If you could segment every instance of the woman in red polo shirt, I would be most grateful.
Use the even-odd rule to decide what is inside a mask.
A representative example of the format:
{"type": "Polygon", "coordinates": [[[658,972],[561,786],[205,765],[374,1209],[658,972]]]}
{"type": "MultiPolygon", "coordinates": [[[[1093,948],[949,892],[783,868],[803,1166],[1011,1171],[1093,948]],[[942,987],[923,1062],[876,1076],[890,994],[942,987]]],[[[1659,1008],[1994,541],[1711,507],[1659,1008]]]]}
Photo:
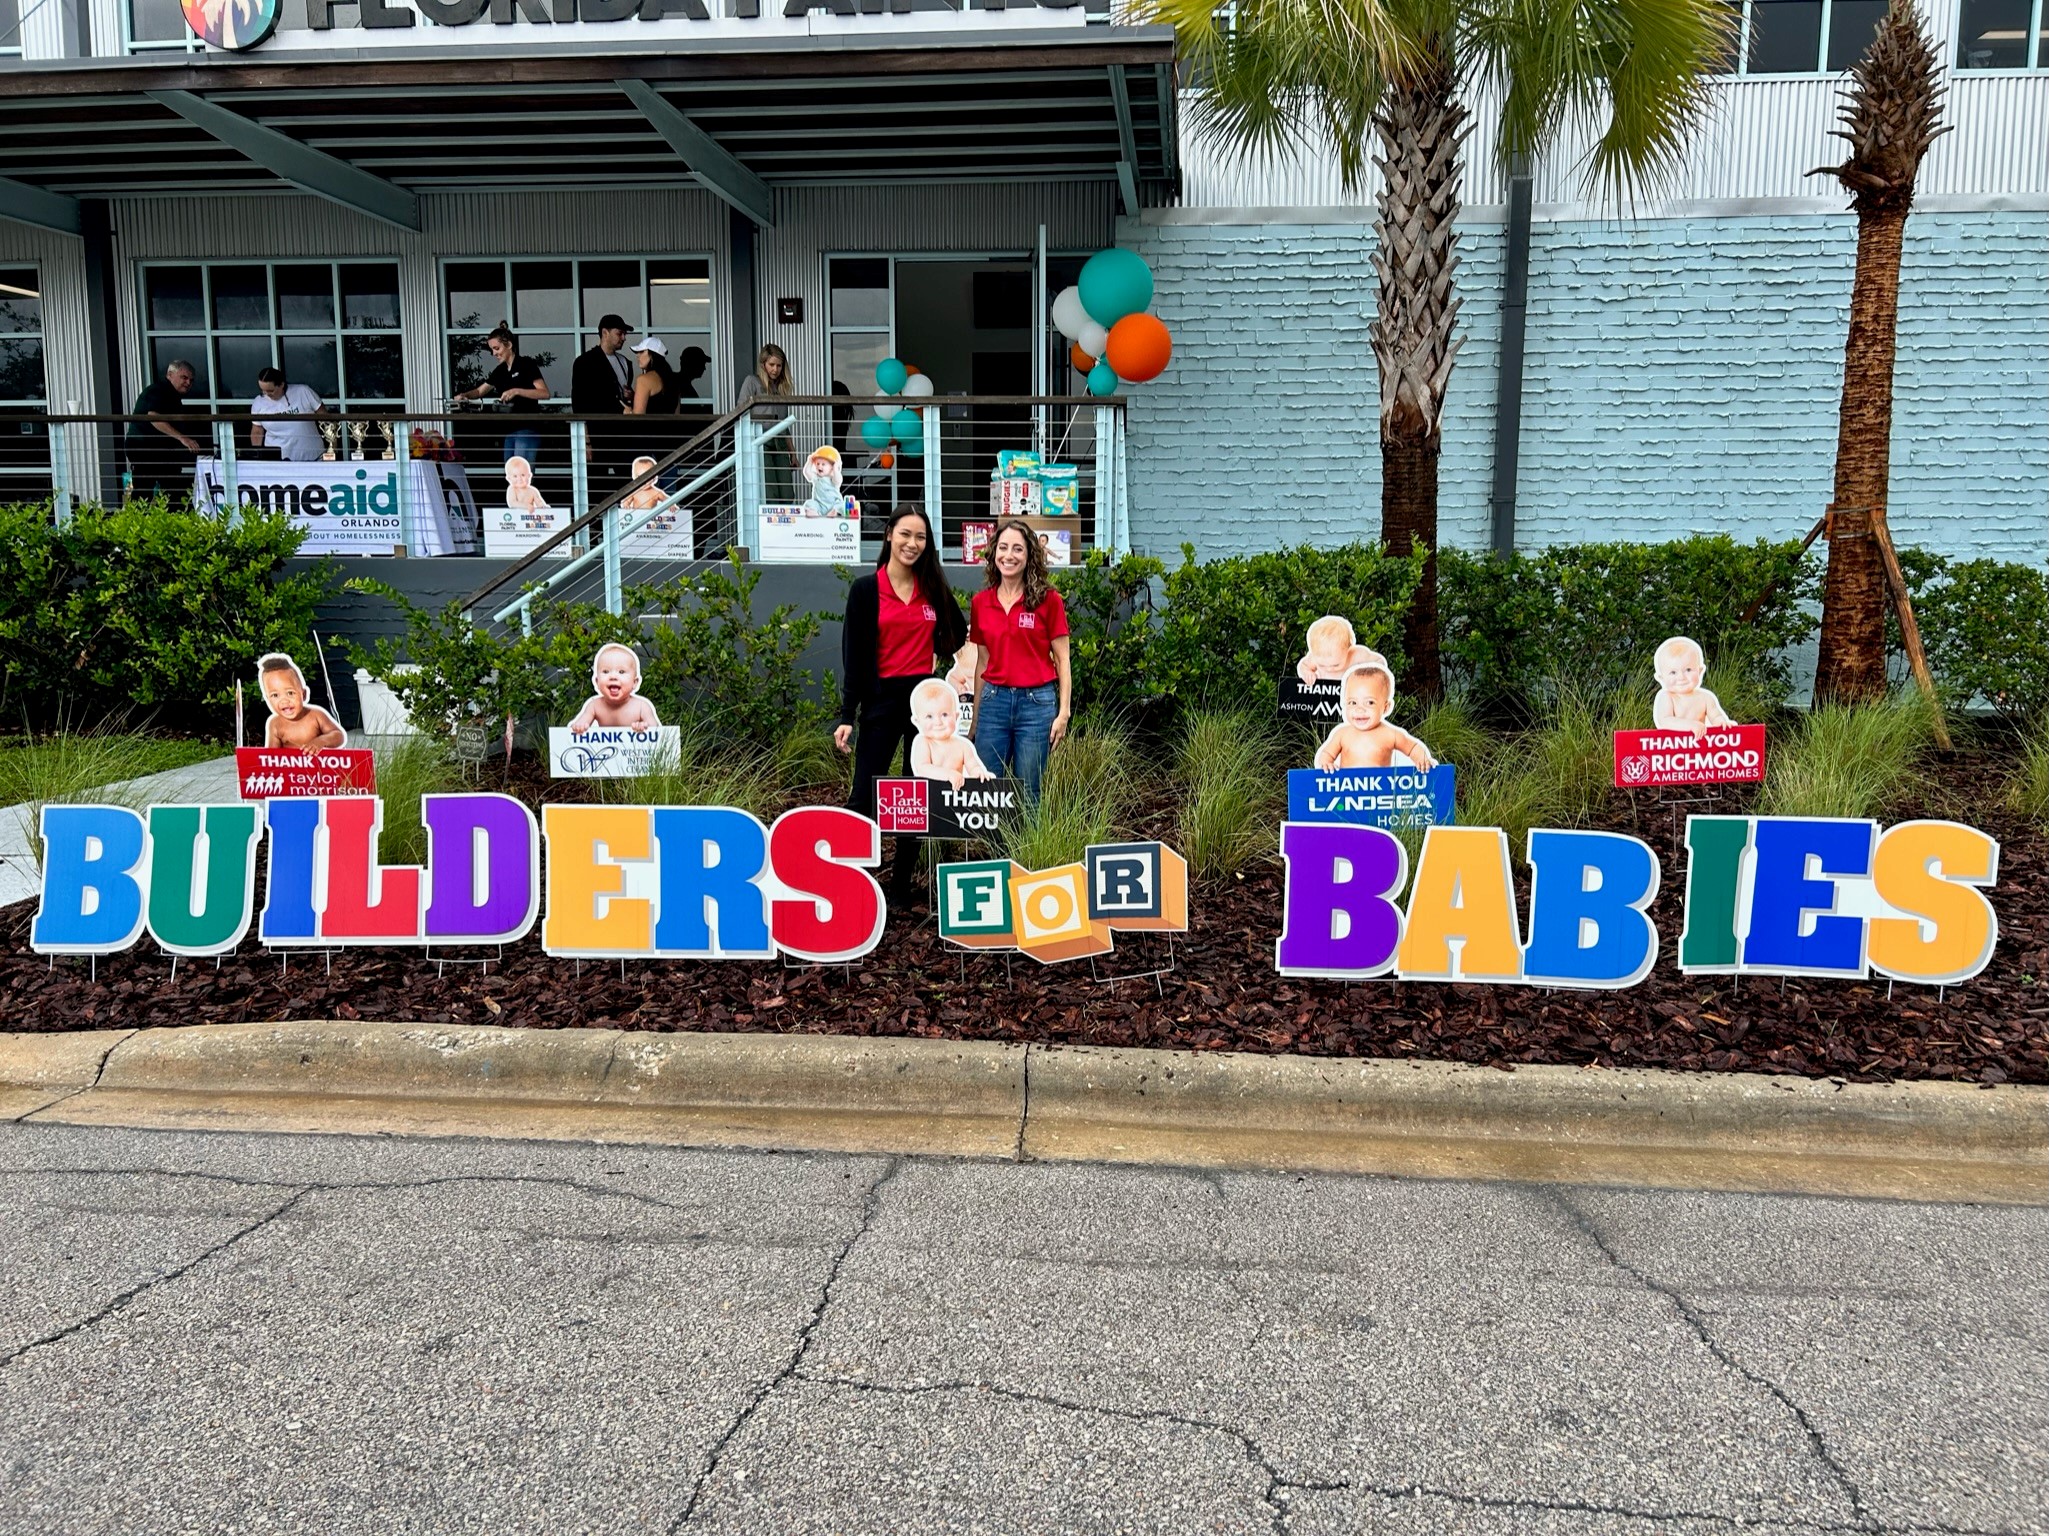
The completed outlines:
{"type": "Polygon", "coordinates": [[[1049,751],[1062,740],[1069,722],[1071,695],[1069,630],[1062,597],[1051,587],[1043,547],[1025,522],[1014,519],[1001,524],[985,553],[986,586],[971,599],[970,637],[980,649],[974,717],[976,745],[985,763],[1001,776],[1015,777],[1036,797],[1049,751]]]}
{"type": "MultiPolygon", "coordinates": [[[[965,624],[947,582],[926,516],[918,504],[900,504],[886,527],[881,560],[875,572],[856,579],[849,591],[842,635],[843,699],[834,740],[840,751],[854,753],[854,776],[848,807],[871,817],[875,815],[875,780],[888,775],[915,733],[909,698],[916,685],[950,664],[966,642],[965,624]]],[[[909,897],[920,853],[916,839],[898,838],[889,891],[898,906],[909,897]]]]}

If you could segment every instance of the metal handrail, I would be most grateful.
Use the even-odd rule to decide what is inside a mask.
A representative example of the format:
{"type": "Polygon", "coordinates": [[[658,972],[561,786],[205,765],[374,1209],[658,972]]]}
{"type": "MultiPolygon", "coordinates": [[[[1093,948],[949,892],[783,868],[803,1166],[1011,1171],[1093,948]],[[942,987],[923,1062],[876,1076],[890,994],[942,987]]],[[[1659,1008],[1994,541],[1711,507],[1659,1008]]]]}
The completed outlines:
{"type": "MultiPolygon", "coordinates": [[[[463,600],[464,610],[477,610],[495,593],[524,574],[562,544],[603,521],[623,500],[655,481],[677,461],[732,428],[738,419],[751,413],[751,404],[722,414],[648,470],[527,553],[463,600]]],[[[600,418],[612,422],[646,419],[627,417],[600,418]]],[[[566,571],[553,573],[557,581],[566,571]]]]}
{"type": "MultiPolygon", "coordinates": [[[[521,613],[523,627],[529,627],[531,604],[592,561],[608,555],[608,544],[620,544],[681,501],[737,465],[739,455],[736,449],[702,472],[696,479],[666,494],[653,507],[641,510],[641,515],[606,535],[606,545],[593,545],[525,591],[511,603],[493,615],[493,623],[504,623],[515,613],[521,613]]],[[[758,440],[764,441],[792,427],[794,419],[785,417],[758,440]]]]}

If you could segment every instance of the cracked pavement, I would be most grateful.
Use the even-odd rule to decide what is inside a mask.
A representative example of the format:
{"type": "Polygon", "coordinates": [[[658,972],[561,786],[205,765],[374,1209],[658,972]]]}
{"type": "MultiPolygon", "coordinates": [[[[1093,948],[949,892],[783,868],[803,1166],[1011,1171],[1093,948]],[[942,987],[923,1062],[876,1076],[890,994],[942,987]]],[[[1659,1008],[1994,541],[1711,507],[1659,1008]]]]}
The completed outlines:
{"type": "Polygon", "coordinates": [[[0,1532],[50,1532],[928,1533],[1207,1533],[1705,1536],[1734,1532],[2049,1533],[2049,1228],[2041,1210],[1767,1196],[525,1143],[186,1134],[0,1125],[0,1532]]]}

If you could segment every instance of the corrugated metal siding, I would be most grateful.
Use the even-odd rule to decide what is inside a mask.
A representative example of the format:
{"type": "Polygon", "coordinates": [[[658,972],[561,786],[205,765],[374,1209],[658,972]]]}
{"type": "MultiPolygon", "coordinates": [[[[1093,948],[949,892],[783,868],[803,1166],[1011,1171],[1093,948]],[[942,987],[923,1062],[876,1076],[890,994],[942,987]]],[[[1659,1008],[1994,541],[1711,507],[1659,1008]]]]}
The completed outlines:
{"type": "MultiPolygon", "coordinates": [[[[635,255],[710,254],[714,261],[715,291],[724,291],[729,240],[724,205],[702,190],[650,189],[627,201],[610,193],[430,194],[420,198],[424,233],[412,234],[311,196],[268,196],[120,199],[112,205],[116,245],[124,276],[119,295],[127,391],[131,396],[141,388],[144,365],[136,262],[161,260],[390,257],[399,260],[408,400],[412,410],[431,410],[445,393],[441,344],[439,261],[442,257],[611,254],[635,255]]],[[[714,305],[716,345],[722,356],[730,354],[730,318],[722,303],[714,305]]]]}
{"type": "MultiPolygon", "coordinates": [[[[1717,83],[1715,112],[1660,201],[1688,202],[1770,198],[1841,198],[1831,183],[1806,173],[1840,158],[1840,141],[1832,138],[1844,82],[1838,77],[1729,78],[1717,83]]],[[[1947,115],[1954,128],[1932,150],[1919,187],[1923,197],[2041,196],[2049,193],[2049,72],[2020,76],[1951,72],[1947,115]]],[[[1199,106],[1184,95],[1182,114],[1183,205],[1192,208],[1322,207],[1353,208],[1371,205],[1374,187],[1371,172],[1363,189],[1348,193],[1341,184],[1335,157],[1321,140],[1297,145],[1266,162],[1235,157],[1198,134],[1199,106]]],[[[1568,131],[1539,168],[1536,198],[1548,217],[1577,218],[1611,215],[1614,207],[1588,198],[1579,170],[1592,136],[1568,131]]],[[[1506,193],[1492,157],[1498,118],[1495,100],[1475,95],[1464,199],[1470,208],[1504,203],[1506,193]]],[[[1946,58],[1954,53],[1958,18],[1956,0],[1944,0],[1930,8],[1931,23],[1946,58]]],[[[1636,214],[1656,213],[1657,205],[1638,205],[1636,214]]]]}
{"type": "MultiPolygon", "coordinates": [[[[101,342],[99,327],[89,322],[82,245],[77,238],[0,219],[0,263],[35,266],[41,290],[46,400],[53,414],[92,413],[91,348],[101,342]]],[[[93,432],[83,427],[72,429],[67,439],[77,471],[88,482],[98,474],[93,432]]],[[[115,409],[125,409],[126,401],[119,401],[115,409]]]]}
{"type": "MultiPolygon", "coordinates": [[[[1044,223],[1050,251],[1092,251],[1114,242],[1116,191],[1106,182],[1037,183],[785,188],[777,191],[777,227],[756,237],[759,338],[780,344],[791,359],[793,377],[799,390],[823,392],[830,375],[823,257],[830,253],[960,252],[967,254],[1030,253],[1044,223]],[[774,316],[776,297],[803,297],[807,322],[801,326],[778,325],[774,316]]],[[[750,364],[735,359],[735,378],[750,364]]]]}

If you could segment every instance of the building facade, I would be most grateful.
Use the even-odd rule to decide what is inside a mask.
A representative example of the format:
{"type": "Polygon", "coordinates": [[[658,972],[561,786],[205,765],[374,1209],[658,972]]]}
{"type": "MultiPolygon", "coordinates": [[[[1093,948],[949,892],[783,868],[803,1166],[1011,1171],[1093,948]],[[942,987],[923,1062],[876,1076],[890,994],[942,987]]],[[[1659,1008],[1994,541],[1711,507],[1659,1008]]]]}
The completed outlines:
{"type": "MultiPolygon", "coordinates": [[[[245,405],[258,366],[281,366],[348,409],[427,414],[482,376],[484,331],[507,321],[566,398],[568,365],[610,310],[704,360],[690,387],[709,409],[728,406],[762,342],[784,347],[800,390],[863,393],[881,356],[919,359],[942,396],[1078,392],[1045,306],[1090,252],[1116,241],[1148,257],[1177,350],[1168,374],[1130,392],[1130,542],[1162,556],[1188,541],[1204,554],[1373,536],[1379,516],[1370,190],[1346,190],[1316,143],[1272,163],[1235,161],[1205,140],[1160,29],[1117,25],[1100,6],[925,0],[789,0],[585,0],[192,0],[192,16],[236,48],[203,43],[173,0],[42,0],[11,25],[0,82],[0,414],[121,412],[174,355],[200,365],[195,403],[245,405]]],[[[1508,266],[1507,182],[1490,162],[1488,108],[1478,102],[1461,235],[1464,342],[1446,423],[1442,522],[1447,541],[1483,547],[1507,525],[1516,544],[1716,531],[1798,537],[1827,502],[1856,225],[1834,183],[1805,173],[1830,161],[1840,77],[1881,0],[1749,0],[1735,73],[1717,84],[1715,120],[1662,200],[1622,210],[1586,198],[1567,144],[1535,170],[1520,410],[1505,422],[1499,360],[1508,266]],[[1497,492],[1497,455],[1516,446],[1510,505],[1497,492]]],[[[1937,0],[1930,14],[1950,70],[1948,116],[1909,228],[1901,316],[1892,514],[1902,542],[2035,561],[2049,544],[2049,0],[1937,0]]],[[[29,422],[14,421],[0,463],[0,493],[31,491],[48,458],[29,422]]]]}

